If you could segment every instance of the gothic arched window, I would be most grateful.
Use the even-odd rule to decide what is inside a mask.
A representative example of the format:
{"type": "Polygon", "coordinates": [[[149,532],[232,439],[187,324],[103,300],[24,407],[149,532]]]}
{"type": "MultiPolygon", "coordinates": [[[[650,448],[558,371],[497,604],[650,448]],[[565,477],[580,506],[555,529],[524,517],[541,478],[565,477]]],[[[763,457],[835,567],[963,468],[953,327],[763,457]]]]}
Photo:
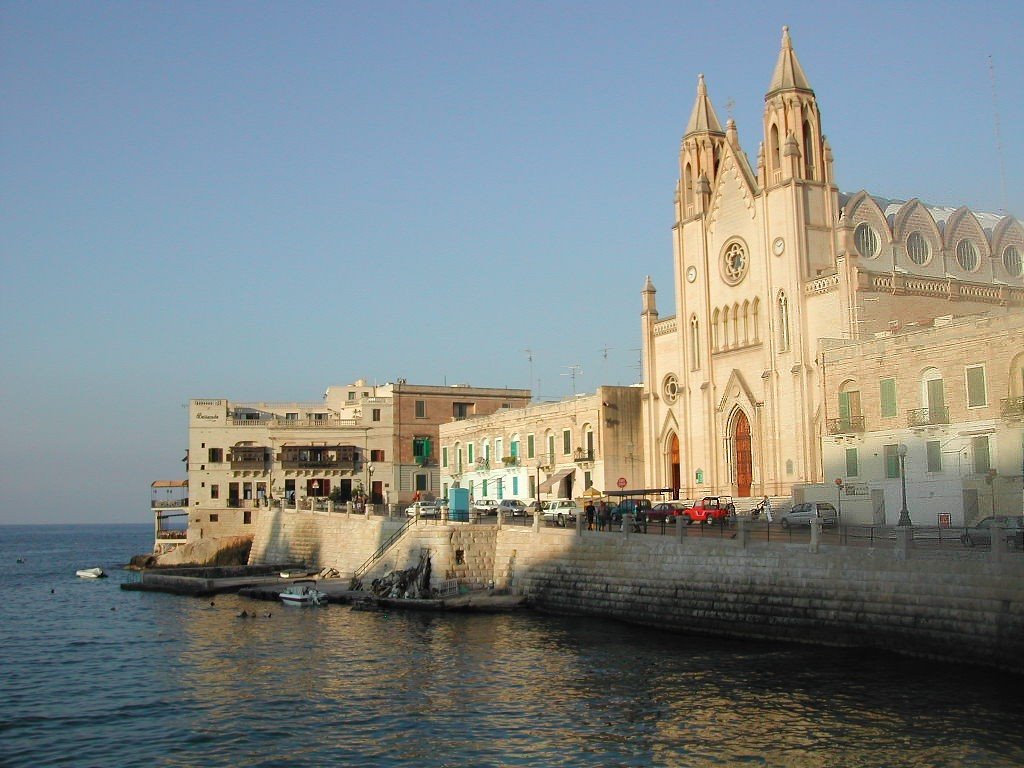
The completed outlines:
{"type": "Polygon", "coordinates": [[[788,351],[790,347],[790,336],[788,300],[784,292],[780,291],[778,295],[777,303],[778,315],[778,340],[780,352],[788,351]]]}

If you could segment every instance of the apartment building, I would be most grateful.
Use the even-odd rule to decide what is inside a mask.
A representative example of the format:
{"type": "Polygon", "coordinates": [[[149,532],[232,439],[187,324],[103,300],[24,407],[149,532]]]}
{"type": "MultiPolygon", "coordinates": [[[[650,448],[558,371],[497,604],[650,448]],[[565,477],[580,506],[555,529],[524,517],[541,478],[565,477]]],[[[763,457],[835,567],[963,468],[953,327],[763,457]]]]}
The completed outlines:
{"type": "Polygon", "coordinates": [[[246,403],[220,399],[194,399],[190,402],[188,468],[189,506],[189,540],[251,532],[258,515],[273,500],[308,507],[310,499],[402,506],[415,498],[439,494],[440,474],[437,458],[438,429],[440,424],[523,406],[530,402],[530,390],[410,384],[401,379],[380,385],[360,380],[349,385],[329,387],[318,402],[246,403]]]}

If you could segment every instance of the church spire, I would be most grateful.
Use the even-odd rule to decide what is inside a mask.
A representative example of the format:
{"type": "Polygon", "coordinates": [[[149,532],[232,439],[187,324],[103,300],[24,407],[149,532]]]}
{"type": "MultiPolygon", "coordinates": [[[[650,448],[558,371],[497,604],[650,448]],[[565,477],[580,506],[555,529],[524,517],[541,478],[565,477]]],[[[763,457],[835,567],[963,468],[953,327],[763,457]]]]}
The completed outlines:
{"type": "Polygon", "coordinates": [[[793,49],[788,26],[784,26],[780,53],[776,65],[766,99],[779,91],[788,90],[800,90],[813,92],[802,68],[793,49]]]}
{"type": "Polygon", "coordinates": [[[710,133],[724,135],[724,132],[708,96],[703,74],[699,74],[698,79],[697,97],[683,137],[696,133],[710,133]]]}

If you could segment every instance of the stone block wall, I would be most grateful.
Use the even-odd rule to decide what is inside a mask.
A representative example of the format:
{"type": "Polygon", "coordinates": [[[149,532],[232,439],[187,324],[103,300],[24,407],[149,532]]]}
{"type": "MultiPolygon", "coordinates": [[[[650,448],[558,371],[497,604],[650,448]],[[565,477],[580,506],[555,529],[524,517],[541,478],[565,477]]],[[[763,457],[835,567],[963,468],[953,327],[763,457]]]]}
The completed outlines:
{"type": "MultiPolygon", "coordinates": [[[[423,549],[431,550],[433,587],[440,587],[447,577],[527,594],[538,608],[564,614],[587,614],[677,631],[796,642],[884,648],[953,661],[962,660],[1024,672],[1024,554],[992,553],[959,549],[900,549],[888,542],[876,548],[801,544],[777,542],[745,542],[741,533],[735,539],[577,531],[573,529],[481,526],[420,520],[366,575],[365,581],[392,569],[415,566],[423,549]]],[[[314,567],[333,566],[347,578],[405,521],[372,517],[286,512],[260,523],[250,560],[252,564],[302,559],[314,567]]]]}

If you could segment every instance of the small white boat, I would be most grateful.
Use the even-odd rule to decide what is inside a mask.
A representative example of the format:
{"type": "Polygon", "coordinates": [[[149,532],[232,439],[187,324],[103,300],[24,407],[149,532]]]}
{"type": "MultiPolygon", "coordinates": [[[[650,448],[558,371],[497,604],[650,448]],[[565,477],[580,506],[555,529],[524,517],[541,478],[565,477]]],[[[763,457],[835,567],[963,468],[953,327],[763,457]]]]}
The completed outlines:
{"type": "Polygon", "coordinates": [[[295,605],[325,605],[327,601],[327,595],[316,588],[317,582],[311,579],[293,581],[284,591],[279,594],[280,599],[286,604],[295,605]]]}
{"type": "Polygon", "coordinates": [[[75,572],[77,576],[84,579],[93,579],[106,577],[107,575],[102,568],[96,567],[94,568],[80,569],[75,572]]]}

